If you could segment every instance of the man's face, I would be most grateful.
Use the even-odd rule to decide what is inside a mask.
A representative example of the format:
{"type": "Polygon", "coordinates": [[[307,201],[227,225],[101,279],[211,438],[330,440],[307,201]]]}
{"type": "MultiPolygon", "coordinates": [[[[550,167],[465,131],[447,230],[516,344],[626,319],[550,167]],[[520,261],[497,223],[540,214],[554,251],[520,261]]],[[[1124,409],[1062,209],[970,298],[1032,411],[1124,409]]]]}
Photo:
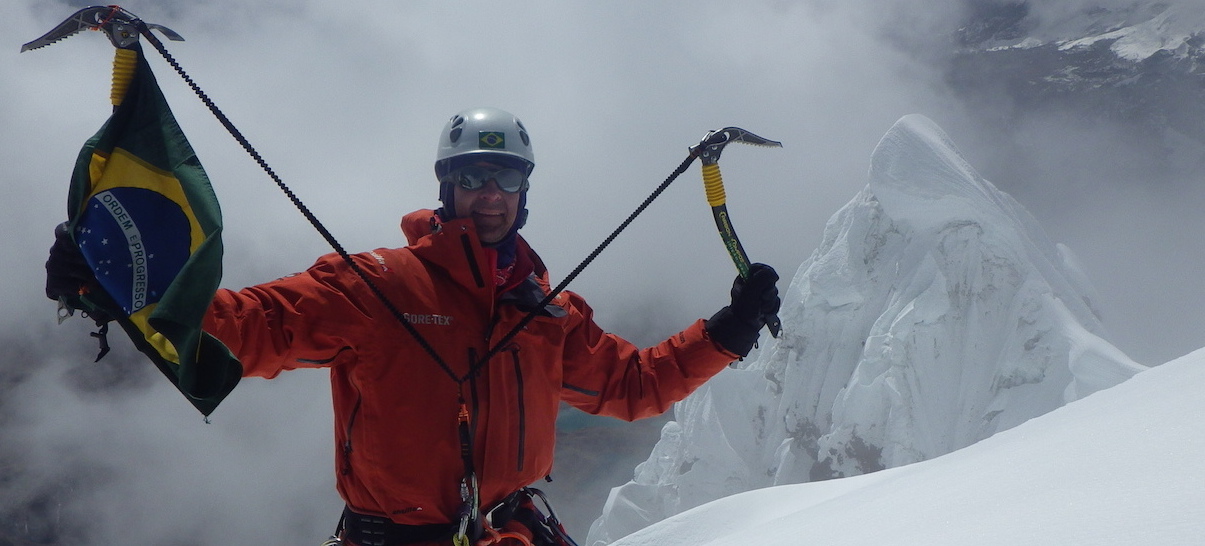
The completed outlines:
{"type": "MultiPolygon", "coordinates": [[[[453,185],[456,218],[471,218],[476,227],[480,240],[487,244],[497,243],[503,239],[517,218],[520,192],[508,193],[499,189],[495,181],[491,180],[478,190],[467,190],[457,185],[453,185]]],[[[499,169],[497,165],[485,162],[481,162],[477,165],[492,169],[499,169]]]]}

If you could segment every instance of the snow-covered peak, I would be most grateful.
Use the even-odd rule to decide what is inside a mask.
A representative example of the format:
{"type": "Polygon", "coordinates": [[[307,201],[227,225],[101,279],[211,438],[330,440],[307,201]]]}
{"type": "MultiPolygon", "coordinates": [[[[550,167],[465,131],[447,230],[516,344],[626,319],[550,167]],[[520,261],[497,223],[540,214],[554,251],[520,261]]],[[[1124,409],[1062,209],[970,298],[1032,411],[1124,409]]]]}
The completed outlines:
{"type": "Polygon", "coordinates": [[[1030,264],[1073,311],[1077,321],[1092,332],[1101,333],[1099,314],[1093,306],[1098,297],[1070,248],[1051,242],[1035,218],[1009,195],[1001,191],[981,176],[965,159],[945,132],[926,116],[914,114],[902,117],[881,139],[872,155],[867,192],[893,223],[903,227],[912,235],[914,246],[935,245],[934,238],[946,236],[948,228],[968,225],[991,226],[978,235],[982,243],[1022,254],[1009,258],[1030,264]]]}
{"type": "Polygon", "coordinates": [[[949,138],[935,123],[921,115],[914,114],[902,118],[883,136],[872,155],[868,188],[886,213],[896,222],[907,222],[915,232],[928,232],[951,222],[972,221],[992,223],[1006,230],[1024,226],[1025,221],[1017,219],[1015,202],[983,180],[972,166],[963,158],[949,138]]]}
{"type": "Polygon", "coordinates": [[[872,155],[868,186],[829,221],[821,245],[798,270],[784,296],[782,336],[751,357],[746,367],[722,373],[674,409],[676,421],[668,424],[648,460],[636,468],[633,481],[613,491],[586,544],[604,544],[673,514],[725,496],[762,487],[858,475],[926,460],[967,446],[1087,394],[1117,384],[1142,369],[1100,337],[1101,325],[1091,306],[1092,291],[1068,250],[1051,243],[1027,211],[976,173],[941,129],[922,115],[905,116],[887,132],[872,155]]]}

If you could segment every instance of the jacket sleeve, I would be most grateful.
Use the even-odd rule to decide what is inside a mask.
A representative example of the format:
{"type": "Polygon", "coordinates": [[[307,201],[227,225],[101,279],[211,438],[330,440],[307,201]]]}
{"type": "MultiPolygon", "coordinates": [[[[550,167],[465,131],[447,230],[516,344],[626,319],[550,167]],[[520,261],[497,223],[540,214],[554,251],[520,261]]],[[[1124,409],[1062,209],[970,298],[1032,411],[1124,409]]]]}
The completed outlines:
{"type": "Polygon", "coordinates": [[[570,298],[571,327],[567,333],[563,370],[562,399],[577,408],[592,414],[611,416],[630,421],[664,413],[674,403],[684,398],[740,356],[727,351],[708,338],[702,318],[658,345],[642,349],[615,335],[606,333],[594,322],[591,308],[576,294],[568,293],[570,298]]]}
{"type": "Polygon", "coordinates": [[[204,319],[203,329],[223,342],[242,363],[244,377],[274,377],[285,370],[331,366],[344,351],[355,351],[353,333],[371,327],[372,315],[363,303],[366,290],[359,287],[362,283],[338,255],[327,255],[304,272],[238,291],[219,289],[204,319]]]}

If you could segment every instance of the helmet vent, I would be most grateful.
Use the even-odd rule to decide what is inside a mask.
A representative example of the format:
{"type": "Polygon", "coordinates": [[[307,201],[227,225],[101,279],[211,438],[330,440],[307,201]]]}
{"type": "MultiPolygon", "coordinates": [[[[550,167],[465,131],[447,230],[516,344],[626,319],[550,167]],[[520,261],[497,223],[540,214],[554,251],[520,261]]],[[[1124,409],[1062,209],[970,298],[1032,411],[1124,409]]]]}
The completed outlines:
{"type": "Polygon", "coordinates": [[[452,128],[449,132],[448,136],[451,143],[454,144],[458,141],[463,131],[463,125],[465,121],[464,117],[458,114],[452,117],[449,122],[449,126],[452,128]]]}
{"type": "Polygon", "coordinates": [[[519,129],[519,134],[522,141],[524,145],[530,147],[530,139],[528,135],[525,127],[519,119],[515,118],[514,121],[516,125],[519,129]]]}

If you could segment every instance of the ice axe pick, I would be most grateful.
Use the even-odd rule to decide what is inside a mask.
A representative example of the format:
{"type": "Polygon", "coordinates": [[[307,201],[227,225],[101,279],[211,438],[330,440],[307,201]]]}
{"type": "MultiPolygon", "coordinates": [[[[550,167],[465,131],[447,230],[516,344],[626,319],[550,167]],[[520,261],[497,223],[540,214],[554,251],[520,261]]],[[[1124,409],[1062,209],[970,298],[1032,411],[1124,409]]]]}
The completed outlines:
{"type": "MultiPolygon", "coordinates": [[[[722,240],[741,277],[748,278],[751,263],[733,228],[726,205],[726,196],[718,163],[721,154],[725,146],[731,142],[736,142],[765,147],[782,147],[781,142],[769,140],[737,127],[727,127],[719,130],[711,131],[696,145],[690,148],[691,154],[700,158],[702,166],[702,174],[706,195],[722,240]]],[[[781,329],[781,323],[778,316],[766,317],[766,325],[773,336],[777,338],[781,329]]]]}
{"type": "Polygon", "coordinates": [[[80,9],[50,31],[38,38],[22,45],[21,52],[46,46],[84,30],[103,31],[116,49],[130,48],[138,40],[139,34],[149,29],[159,30],[169,39],[175,41],[184,41],[180,35],[164,26],[146,23],[121,7],[113,5],[111,6],[91,6],[80,9]]]}

